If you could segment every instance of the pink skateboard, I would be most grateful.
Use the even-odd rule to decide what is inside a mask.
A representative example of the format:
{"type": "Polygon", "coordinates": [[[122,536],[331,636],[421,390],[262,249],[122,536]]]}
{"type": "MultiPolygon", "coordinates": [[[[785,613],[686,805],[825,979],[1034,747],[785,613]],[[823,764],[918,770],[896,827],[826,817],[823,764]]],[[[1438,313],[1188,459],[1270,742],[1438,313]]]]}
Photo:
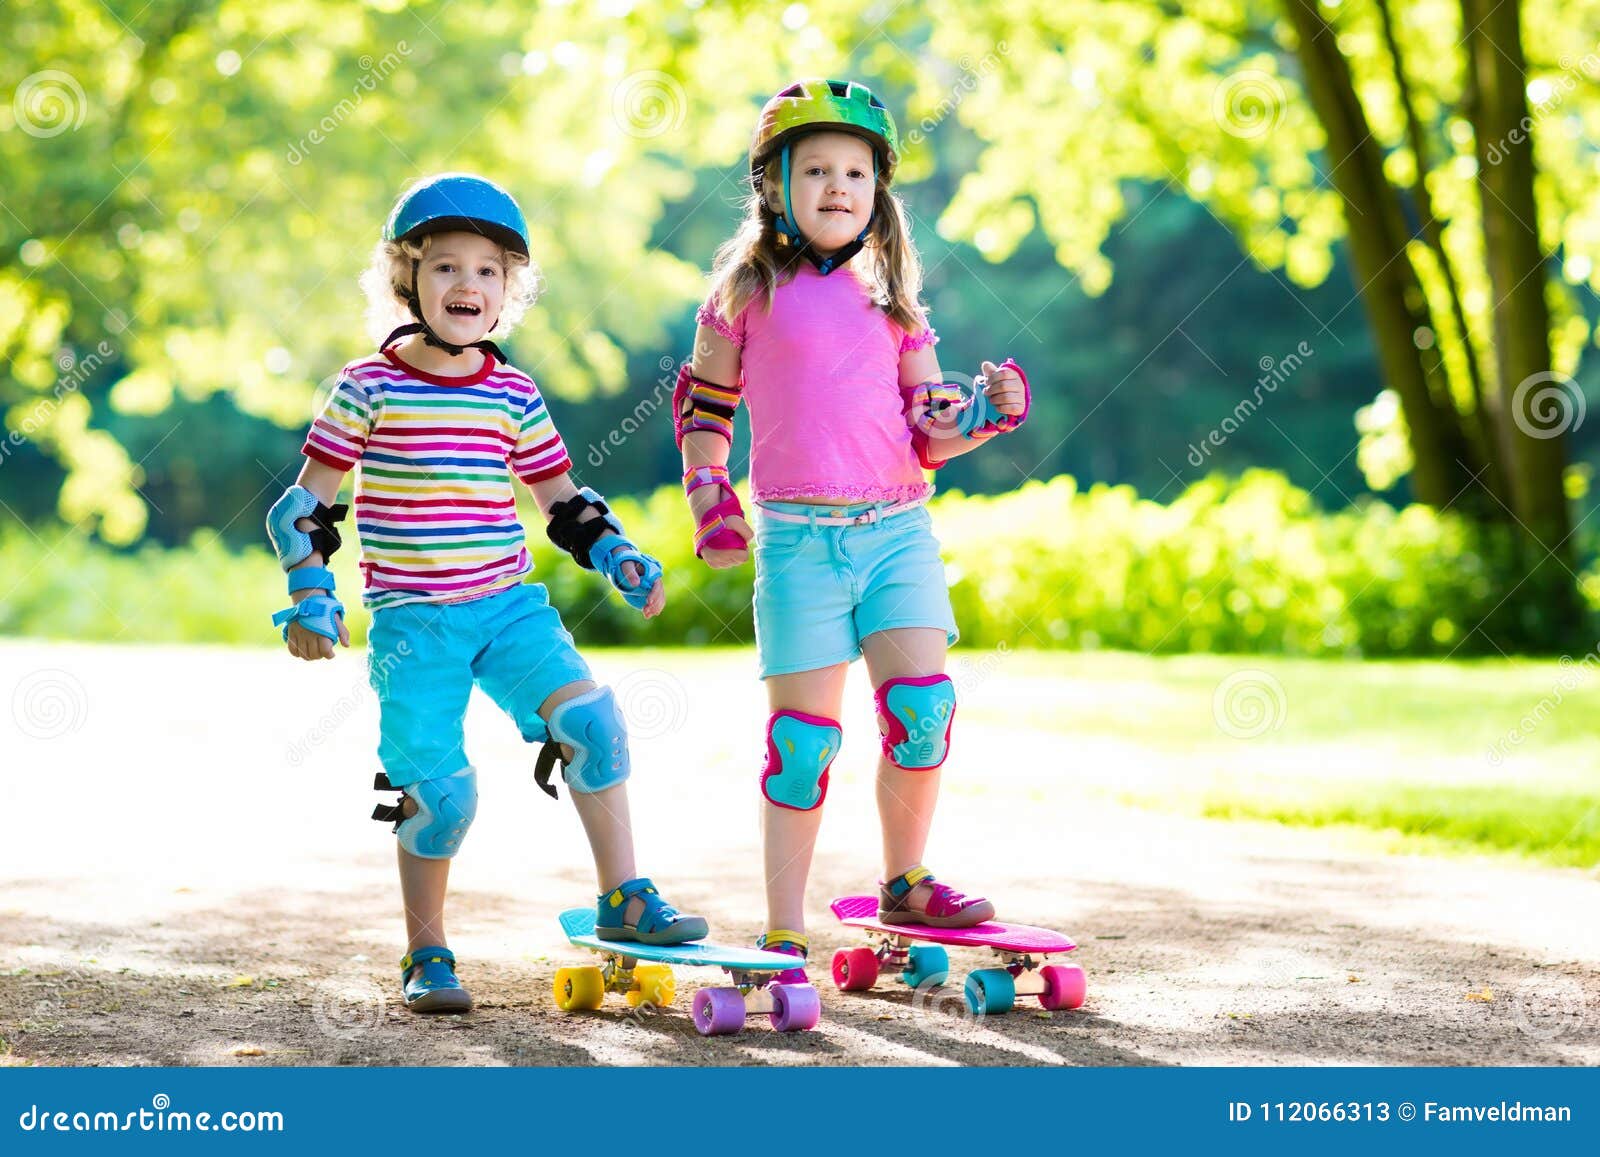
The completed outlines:
{"type": "Polygon", "coordinates": [[[1087,980],[1081,967],[1046,963],[1050,956],[1075,950],[1075,943],[1059,933],[1026,925],[988,922],[957,930],[918,925],[884,924],[877,919],[878,901],[875,896],[854,896],[835,899],[830,908],[843,924],[867,931],[871,946],[837,950],[832,961],[833,980],[841,991],[864,991],[872,988],[883,969],[898,969],[902,980],[913,989],[945,983],[949,970],[947,946],[991,949],[999,957],[1000,967],[974,970],[965,978],[964,991],[968,1008],[977,1015],[1009,1011],[1018,996],[1034,995],[1045,1009],[1076,1009],[1084,1003],[1087,980]]]}

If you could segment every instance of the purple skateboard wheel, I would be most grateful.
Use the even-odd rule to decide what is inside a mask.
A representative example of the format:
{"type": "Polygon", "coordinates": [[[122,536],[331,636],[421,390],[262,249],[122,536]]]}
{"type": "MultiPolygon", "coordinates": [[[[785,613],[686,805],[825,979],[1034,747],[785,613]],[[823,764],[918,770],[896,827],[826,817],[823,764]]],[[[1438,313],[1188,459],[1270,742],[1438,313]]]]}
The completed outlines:
{"type": "Polygon", "coordinates": [[[735,988],[702,988],[695,993],[692,1003],[692,1011],[696,1029],[704,1036],[733,1034],[743,1029],[746,1013],[743,995],[735,988]]]}
{"type": "Polygon", "coordinates": [[[815,988],[809,984],[772,984],[768,990],[773,998],[774,1008],[769,1017],[773,1029],[780,1032],[789,1032],[813,1029],[820,1021],[820,998],[815,988]]]}

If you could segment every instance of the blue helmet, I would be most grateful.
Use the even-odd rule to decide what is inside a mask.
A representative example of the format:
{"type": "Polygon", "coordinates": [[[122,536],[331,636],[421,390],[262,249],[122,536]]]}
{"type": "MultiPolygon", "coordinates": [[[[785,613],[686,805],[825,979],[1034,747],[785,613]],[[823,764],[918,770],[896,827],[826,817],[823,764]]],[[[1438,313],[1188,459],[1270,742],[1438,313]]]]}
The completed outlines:
{"type": "Polygon", "coordinates": [[[503,188],[481,177],[464,173],[444,173],[425,178],[403,193],[396,203],[384,227],[383,240],[396,242],[414,240],[432,233],[458,231],[479,233],[507,249],[525,256],[530,253],[525,220],[516,200],[503,188]]]}

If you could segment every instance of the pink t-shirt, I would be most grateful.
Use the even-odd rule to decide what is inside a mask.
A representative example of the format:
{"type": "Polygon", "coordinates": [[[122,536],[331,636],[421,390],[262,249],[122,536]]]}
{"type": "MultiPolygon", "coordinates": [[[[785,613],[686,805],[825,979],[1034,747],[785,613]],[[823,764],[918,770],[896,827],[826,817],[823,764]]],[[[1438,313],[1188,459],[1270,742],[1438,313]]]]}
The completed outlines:
{"type": "Polygon", "coordinates": [[[903,501],[927,497],[933,490],[916,458],[899,388],[900,354],[938,341],[931,328],[909,335],[877,306],[848,266],[824,278],[811,265],[802,265],[793,281],[776,289],[769,313],[757,298],[729,324],[716,313],[714,298],[700,308],[697,317],[741,350],[743,394],[752,425],[751,490],[755,501],[784,501],[810,496],[856,501],[903,501]]]}

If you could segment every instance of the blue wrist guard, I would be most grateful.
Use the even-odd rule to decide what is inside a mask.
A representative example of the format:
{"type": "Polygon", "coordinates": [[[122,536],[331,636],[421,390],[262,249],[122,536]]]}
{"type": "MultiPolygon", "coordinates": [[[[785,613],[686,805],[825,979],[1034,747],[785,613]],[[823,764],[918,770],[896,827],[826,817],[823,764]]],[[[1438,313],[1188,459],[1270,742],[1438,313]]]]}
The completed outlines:
{"type": "Polygon", "coordinates": [[[643,610],[648,600],[651,589],[663,574],[663,568],[657,560],[641,552],[631,541],[621,534],[611,533],[600,537],[590,549],[589,558],[592,567],[604,574],[632,608],[643,610]],[[622,570],[623,563],[634,562],[642,571],[640,580],[636,586],[629,586],[622,570]]]}
{"type": "Polygon", "coordinates": [[[272,617],[273,624],[282,626],[282,637],[286,642],[290,623],[297,622],[304,629],[337,642],[339,638],[338,624],[344,615],[344,607],[338,600],[329,595],[312,595],[292,606],[276,613],[272,617]]]}

